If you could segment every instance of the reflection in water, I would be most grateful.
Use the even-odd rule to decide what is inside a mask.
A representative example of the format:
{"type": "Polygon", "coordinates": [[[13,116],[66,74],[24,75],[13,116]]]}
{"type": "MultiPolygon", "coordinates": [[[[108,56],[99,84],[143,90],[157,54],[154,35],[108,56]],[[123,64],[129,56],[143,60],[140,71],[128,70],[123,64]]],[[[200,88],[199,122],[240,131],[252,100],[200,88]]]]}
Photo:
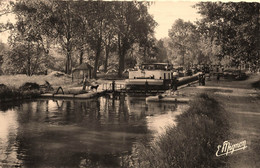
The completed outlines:
{"type": "Polygon", "coordinates": [[[4,113],[0,113],[0,160],[3,166],[7,165],[12,166],[19,164],[19,159],[16,157],[18,157],[16,140],[18,124],[17,121],[17,115],[16,111],[12,110],[9,110],[4,113]]]}
{"type": "Polygon", "coordinates": [[[175,104],[161,104],[159,103],[145,104],[145,98],[135,97],[121,96],[112,98],[106,97],[100,97],[99,99],[81,100],[50,100],[42,99],[35,101],[20,103],[14,106],[5,107],[3,111],[0,104],[0,166],[9,166],[38,167],[87,167],[92,166],[111,167],[115,167],[119,166],[119,156],[123,153],[131,151],[133,144],[148,135],[154,135],[162,132],[164,126],[168,123],[174,124],[173,120],[183,107],[175,104]]]}

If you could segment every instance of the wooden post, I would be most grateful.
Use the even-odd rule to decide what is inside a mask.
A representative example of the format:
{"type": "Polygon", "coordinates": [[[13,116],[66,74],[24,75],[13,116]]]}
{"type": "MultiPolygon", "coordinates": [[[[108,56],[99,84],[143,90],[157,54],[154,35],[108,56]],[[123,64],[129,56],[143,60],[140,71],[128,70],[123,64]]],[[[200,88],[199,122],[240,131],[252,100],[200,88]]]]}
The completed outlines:
{"type": "Polygon", "coordinates": [[[112,84],[112,91],[114,94],[115,90],[115,81],[113,79],[112,84]]]}
{"type": "Polygon", "coordinates": [[[148,83],[146,79],[145,86],[145,95],[148,91],[148,83]]]}
{"type": "Polygon", "coordinates": [[[163,89],[166,90],[166,80],[164,78],[163,83],[163,89]]]}

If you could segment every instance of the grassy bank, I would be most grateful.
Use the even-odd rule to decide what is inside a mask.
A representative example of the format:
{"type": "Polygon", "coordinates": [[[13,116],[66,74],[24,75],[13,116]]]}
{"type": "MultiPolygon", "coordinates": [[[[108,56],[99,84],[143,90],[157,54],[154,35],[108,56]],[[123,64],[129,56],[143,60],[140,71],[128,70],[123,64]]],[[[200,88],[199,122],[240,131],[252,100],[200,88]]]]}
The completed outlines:
{"type": "Polygon", "coordinates": [[[40,91],[38,90],[32,89],[34,90],[23,90],[12,87],[3,86],[1,87],[0,88],[0,102],[2,102],[18,100],[31,98],[35,98],[39,96],[40,95],[40,91]]]}
{"type": "Polygon", "coordinates": [[[48,75],[36,75],[32,76],[20,75],[4,75],[0,76],[0,101],[8,101],[17,100],[21,99],[34,98],[39,96],[41,92],[39,88],[33,89],[22,89],[25,83],[34,83],[38,85],[43,85],[47,80],[53,87],[55,91],[56,91],[59,86],[62,86],[62,88],[68,88],[72,86],[77,86],[77,81],[72,82],[72,79],[67,75],[57,76],[56,74],[52,73],[48,75]]]}
{"type": "Polygon", "coordinates": [[[169,167],[219,167],[225,165],[225,158],[220,159],[216,157],[217,146],[222,143],[227,138],[229,131],[228,117],[225,111],[217,101],[207,94],[200,94],[190,105],[189,109],[180,115],[177,119],[178,125],[167,128],[166,133],[148,145],[145,145],[139,142],[131,155],[123,157],[122,166],[125,167],[162,167],[166,168],[169,167]]]}
{"type": "Polygon", "coordinates": [[[60,76],[58,77],[52,74],[48,74],[50,75],[36,75],[32,76],[20,75],[4,75],[0,76],[0,83],[4,84],[11,87],[18,88],[22,86],[23,84],[27,82],[36,83],[40,85],[45,83],[45,81],[47,81],[53,86],[63,86],[72,85],[77,83],[77,81],[73,82],[72,83],[72,79],[68,76],[60,76]]]}

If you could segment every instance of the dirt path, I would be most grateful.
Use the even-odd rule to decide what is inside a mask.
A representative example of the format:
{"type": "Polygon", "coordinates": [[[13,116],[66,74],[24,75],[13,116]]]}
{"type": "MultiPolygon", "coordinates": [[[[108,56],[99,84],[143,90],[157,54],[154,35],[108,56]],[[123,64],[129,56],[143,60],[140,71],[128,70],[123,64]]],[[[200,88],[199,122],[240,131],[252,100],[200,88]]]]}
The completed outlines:
{"type": "Polygon", "coordinates": [[[240,152],[235,152],[232,154],[224,157],[228,157],[227,167],[236,168],[255,168],[260,167],[260,90],[255,89],[251,87],[251,83],[260,79],[260,75],[254,75],[254,76],[245,81],[227,81],[223,80],[218,82],[213,79],[207,82],[205,87],[201,86],[194,86],[185,88],[179,91],[188,95],[192,95],[205,92],[211,94],[220,102],[227,112],[230,125],[230,136],[225,140],[233,140],[237,142],[241,141],[246,140],[248,148],[244,151],[240,152]]]}
{"type": "Polygon", "coordinates": [[[230,97],[223,96],[219,96],[219,100],[223,105],[226,110],[229,114],[229,118],[231,129],[231,134],[229,139],[239,140],[238,139],[242,140],[246,140],[248,145],[248,149],[242,153],[236,154],[229,156],[228,162],[230,167],[238,168],[243,167],[249,168],[260,167],[260,105],[260,101],[259,97],[245,96],[239,95],[241,96],[228,96],[230,97]]]}

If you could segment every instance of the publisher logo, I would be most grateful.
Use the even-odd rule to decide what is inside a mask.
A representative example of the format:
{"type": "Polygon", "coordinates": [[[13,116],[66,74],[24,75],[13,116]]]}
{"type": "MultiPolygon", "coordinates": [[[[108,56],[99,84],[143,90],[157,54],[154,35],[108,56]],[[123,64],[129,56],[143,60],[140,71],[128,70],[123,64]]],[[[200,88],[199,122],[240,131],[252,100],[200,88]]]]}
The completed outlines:
{"type": "Polygon", "coordinates": [[[227,156],[229,154],[233,154],[233,152],[241,150],[245,150],[247,148],[247,144],[245,139],[244,141],[242,141],[238,143],[233,144],[228,141],[224,141],[223,144],[224,145],[219,145],[217,146],[217,150],[216,155],[217,157],[226,155],[227,156]]]}

